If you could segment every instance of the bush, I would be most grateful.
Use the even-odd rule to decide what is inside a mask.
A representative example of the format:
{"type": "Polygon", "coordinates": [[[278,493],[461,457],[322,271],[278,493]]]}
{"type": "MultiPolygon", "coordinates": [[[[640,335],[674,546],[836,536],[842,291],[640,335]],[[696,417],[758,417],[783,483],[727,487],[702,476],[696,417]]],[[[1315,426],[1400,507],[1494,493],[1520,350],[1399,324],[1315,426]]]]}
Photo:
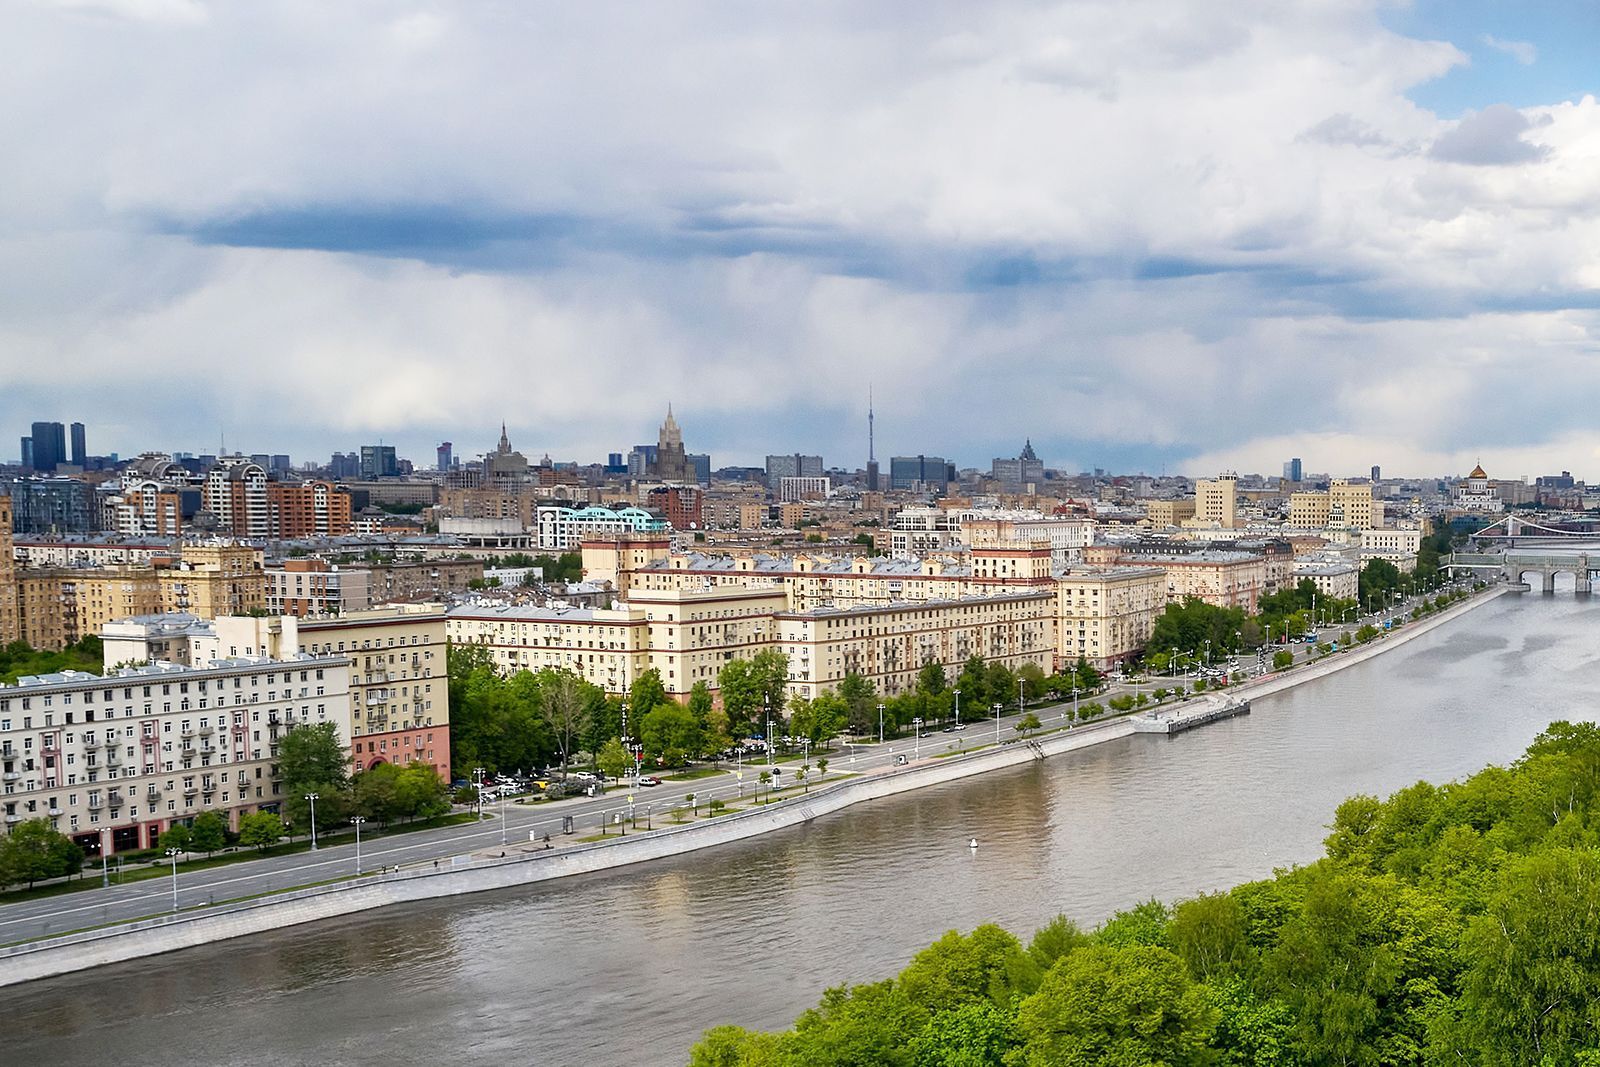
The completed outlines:
{"type": "Polygon", "coordinates": [[[1292,665],[1293,661],[1293,654],[1288,651],[1280,651],[1273,654],[1273,669],[1278,670],[1285,669],[1292,665]]]}

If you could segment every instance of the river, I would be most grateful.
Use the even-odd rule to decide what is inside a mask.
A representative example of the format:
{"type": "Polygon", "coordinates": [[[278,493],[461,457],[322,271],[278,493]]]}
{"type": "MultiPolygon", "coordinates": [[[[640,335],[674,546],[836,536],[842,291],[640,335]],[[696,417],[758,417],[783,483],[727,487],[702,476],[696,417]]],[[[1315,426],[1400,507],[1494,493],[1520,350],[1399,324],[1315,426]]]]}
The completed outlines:
{"type": "Polygon", "coordinates": [[[1023,936],[1059,912],[1091,926],[1116,909],[1153,897],[1171,900],[1267,875],[1274,868],[1316,858],[1334,806],[1353,792],[1384,794],[1422,778],[1441,782],[1514,757],[1554,718],[1592,718],[1592,695],[1600,686],[1600,598],[1506,596],[1368,663],[1255,702],[1253,714],[1172,737],[1136,736],[1037,764],[865,805],[792,831],[627,871],[377,911],[0,990],[8,1062],[20,1064],[541,1064],[680,1064],[702,1029],[722,1022],[782,1028],[832,984],[883,978],[944,931],[994,920],[1023,936]]]}

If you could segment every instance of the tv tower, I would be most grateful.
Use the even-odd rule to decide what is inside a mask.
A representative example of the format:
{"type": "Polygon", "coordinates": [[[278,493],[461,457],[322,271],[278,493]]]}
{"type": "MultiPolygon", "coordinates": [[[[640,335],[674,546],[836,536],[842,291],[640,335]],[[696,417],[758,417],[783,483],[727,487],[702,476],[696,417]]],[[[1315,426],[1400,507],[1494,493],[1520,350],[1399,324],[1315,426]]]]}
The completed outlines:
{"type": "Polygon", "coordinates": [[[872,388],[869,383],[869,408],[868,417],[869,439],[869,457],[866,470],[866,486],[869,491],[877,491],[879,487],[879,469],[875,457],[874,416],[872,392],[872,388]]]}

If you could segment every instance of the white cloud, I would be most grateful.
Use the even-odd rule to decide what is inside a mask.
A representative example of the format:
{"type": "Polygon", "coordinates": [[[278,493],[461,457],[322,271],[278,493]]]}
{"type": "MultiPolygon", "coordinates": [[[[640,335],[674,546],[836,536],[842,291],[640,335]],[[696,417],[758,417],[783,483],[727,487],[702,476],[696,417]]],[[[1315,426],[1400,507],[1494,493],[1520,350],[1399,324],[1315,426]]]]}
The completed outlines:
{"type": "Polygon", "coordinates": [[[1524,66],[1531,65],[1537,61],[1538,55],[1537,47],[1530,42],[1498,39],[1492,35],[1486,34],[1479,38],[1483,44],[1490,48],[1508,55],[1524,66]]]}
{"type": "Polygon", "coordinates": [[[0,364],[0,422],[25,423],[71,365],[134,397],[124,451],[176,428],[209,442],[221,420],[324,450],[364,433],[462,436],[514,406],[544,450],[591,458],[645,432],[668,394],[702,427],[738,427],[717,448],[756,457],[788,433],[796,446],[847,453],[865,379],[879,381],[880,409],[914,447],[957,453],[1028,433],[1086,458],[1097,441],[1126,455],[1256,456],[1294,433],[1357,434],[1420,457],[1453,455],[1480,431],[1504,449],[1565,440],[1588,395],[1595,340],[1584,308],[1600,282],[1600,109],[1592,98],[1539,108],[1491,107],[1454,124],[1412,104],[1406,91],[1468,61],[1458,49],[1389,32],[1368,0],[1200,5],[1168,0],[755,7],[714,2],[656,5],[251,4],[206,6],[182,0],[84,0],[73,7],[22,5],[0,16],[0,140],[29,147],[20,165],[0,169],[0,364]],[[296,240],[354,253],[209,247],[152,231],[264,232],[297,217],[296,240]],[[362,253],[346,214],[406,250],[409,260],[362,253]],[[488,228],[466,255],[448,246],[461,218],[488,228]],[[1497,394],[1458,382],[1467,352],[1497,394]],[[177,405],[150,381],[184,381],[189,404],[177,405]],[[1542,417],[1505,419],[1508,396],[1542,417]]]}

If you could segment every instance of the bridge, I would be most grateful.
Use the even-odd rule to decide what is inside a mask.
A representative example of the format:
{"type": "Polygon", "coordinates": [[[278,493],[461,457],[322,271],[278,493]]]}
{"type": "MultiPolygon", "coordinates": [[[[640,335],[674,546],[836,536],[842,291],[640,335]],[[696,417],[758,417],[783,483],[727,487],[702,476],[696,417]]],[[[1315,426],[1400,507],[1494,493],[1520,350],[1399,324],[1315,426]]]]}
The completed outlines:
{"type": "Polygon", "coordinates": [[[1600,542],[1578,543],[1566,541],[1559,548],[1546,545],[1506,548],[1497,552],[1455,553],[1441,561],[1441,567],[1455,577],[1469,576],[1489,580],[1500,579],[1532,589],[1532,583],[1524,580],[1531,575],[1538,575],[1543,593],[1555,593],[1557,575],[1568,574],[1573,576],[1575,592],[1582,595],[1593,592],[1594,573],[1600,570],[1600,542]]]}

